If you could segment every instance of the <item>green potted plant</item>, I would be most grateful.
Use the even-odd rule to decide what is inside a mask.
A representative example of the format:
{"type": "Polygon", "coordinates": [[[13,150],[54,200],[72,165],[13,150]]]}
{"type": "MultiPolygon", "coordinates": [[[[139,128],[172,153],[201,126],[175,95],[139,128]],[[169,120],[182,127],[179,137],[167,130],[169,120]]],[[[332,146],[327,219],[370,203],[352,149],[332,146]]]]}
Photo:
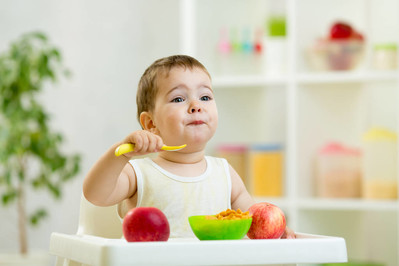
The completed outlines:
{"type": "Polygon", "coordinates": [[[12,43],[7,51],[0,53],[0,193],[2,205],[9,207],[17,207],[20,254],[28,254],[27,239],[27,225],[36,225],[48,214],[44,208],[40,208],[29,214],[26,208],[26,193],[27,189],[46,190],[56,199],[60,199],[62,194],[62,185],[69,180],[76,176],[79,171],[80,159],[79,154],[65,154],[62,150],[63,138],[62,134],[53,131],[49,125],[49,115],[37,97],[42,92],[44,87],[55,83],[60,77],[68,74],[67,70],[62,66],[62,58],[59,50],[50,44],[45,34],[39,32],[23,34],[19,39],[12,43]]]}

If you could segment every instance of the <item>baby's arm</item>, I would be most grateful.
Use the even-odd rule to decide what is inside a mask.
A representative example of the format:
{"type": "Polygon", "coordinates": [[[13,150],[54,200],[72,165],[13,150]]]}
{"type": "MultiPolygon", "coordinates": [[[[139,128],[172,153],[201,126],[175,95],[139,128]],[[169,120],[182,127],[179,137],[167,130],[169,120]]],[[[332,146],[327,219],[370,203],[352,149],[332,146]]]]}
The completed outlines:
{"type": "Polygon", "coordinates": [[[94,204],[100,206],[110,206],[118,203],[125,199],[132,197],[136,192],[137,188],[136,183],[136,178],[134,170],[128,163],[131,157],[137,156],[159,151],[163,144],[162,139],[158,136],[145,130],[140,130],[134,132],[127,136],[123,142],[117,143],[110,147],[99,159],[90,170],[85,179],[83,185],[83,191],[85,198],[94,204]],[[135,150],[131,152],[118,157],[114,154],[115,149],[122,143],[135,143],[135,150]]]}
{"type": "Polygon", "coordinates": [[[255,202],[248,192],[242,180],[238,174],[230,164],[229,166],[232,185],[231,198],[231,203],[232,209],[238,210],[236,209],[240,208],[243,211],[247,211],[255,202]]]}

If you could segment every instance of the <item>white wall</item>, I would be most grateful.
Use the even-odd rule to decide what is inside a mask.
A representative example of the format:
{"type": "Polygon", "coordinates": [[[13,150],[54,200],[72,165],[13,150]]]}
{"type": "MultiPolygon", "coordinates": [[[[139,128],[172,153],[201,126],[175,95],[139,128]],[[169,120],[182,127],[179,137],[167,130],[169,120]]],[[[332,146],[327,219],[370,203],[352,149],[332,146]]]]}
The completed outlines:
{"type": "MultiPolygon", "coordinates": [[[[78,213],[82,182],[86,172],[95,161],[110,145],[124,137],[131,131],[139,128],[136,118],[136,110],[135,97],[138,80],[145,68],[157,58],[178,53],[179,46],[178,1],[146,0],[120,0],[116,1],[76,0],[53,1],[49,0],[18,0],[10,1],[0,0],[0,52],[4,51],[12,40],[26,32],[34,30],[44,31],[63,52],[65,63],[73,73],[71,79],[63,80],[54,88],[47,88],[42,99],[52,117],[52,124],[55,130],[62,132],[66,137],[65,151],[82,153],[83,159],[81,172],[76,179],[64,186],[64,195],[62,201],[52,202],[46,192],[40,191],[31,196],[28,203],[30,209],[36,206],[46,206],[51,216],[36,228],[29,230],[29,243],[31,248],[48,249],[51,232],[75,233],[77,229],[78,213]]],[[[0,251],[12,249],[17,250],[18,244],[17,239],[16,212],[12,206],[7,209],[0,207],[0,251]]]]}

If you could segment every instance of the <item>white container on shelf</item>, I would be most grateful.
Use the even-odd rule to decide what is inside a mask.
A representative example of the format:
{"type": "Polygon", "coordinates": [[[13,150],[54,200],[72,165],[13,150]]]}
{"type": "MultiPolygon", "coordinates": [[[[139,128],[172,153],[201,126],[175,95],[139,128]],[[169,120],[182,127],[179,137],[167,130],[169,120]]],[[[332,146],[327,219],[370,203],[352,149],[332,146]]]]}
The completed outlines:
{"type": "Polygon", "coordinates": [[[264,39],[263,43],[264,53],[264,65],[263,69],[265,74],[271,76],[277,76],[287,72],[287,50],[286,25],[286,15],[278,13],[282,12],[277,12],[269,17],[266,22],[267,28],[267,35],[264,39]]]}
{"type": "Polygon", "coordinates": [[[366,198],[381,199],[396,199],[397,197],[397,136],[395,132],[380,128],[373,128],[364,135],[364,154],[363,169],[364,173],[363,192],[363,196],[366,198]]]}
{"type": "Polygon", "coordinates": [[[287,41],[285,36],[281,37],[266,37],[263,44],[264,50],[264,67],[263,67],[265,75],[280,75],[286,72],[287,68],[286,66],[287,58],[286,56],[287,52],[287,41]]]}
{"type": "Polygon", "coordinates": [[[339,143],[329,143],[320,150],[317,157],[316,170],[316,195],[320,197],[335,198],[345,198],[360,197],[361,193],[361,166],[360,162],[361,158],[361,154],[359,150],[345,146],[339,143]]]}

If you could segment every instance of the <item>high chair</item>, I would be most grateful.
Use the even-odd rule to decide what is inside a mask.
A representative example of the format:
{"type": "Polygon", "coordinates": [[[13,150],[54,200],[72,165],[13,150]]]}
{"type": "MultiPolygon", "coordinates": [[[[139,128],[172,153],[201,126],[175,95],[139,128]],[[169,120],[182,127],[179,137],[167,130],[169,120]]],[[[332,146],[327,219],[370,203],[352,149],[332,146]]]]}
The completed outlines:
{"type": "MultiPolygon", "coordinates": [[[[76,235],[79,236],[89,235],[94,236],[110,239],[119,239],[123,236],[121,222],[119,219],[117,212],[117,205],[112,206],[108,207],[99,207],[94,205],[87,200],[82,193],[80,205],[78,228],[76,235]]],[[[56,258],[56,266],[80,266],[85,264],[78,263],[73,261],[69,258],[58,256],[56,258]]],[[[58,244],[51,242],[50,246],[50,250],[58,244]]]]}
{"type": "Polygon", "coordinates": [[[128,242],[122,238],[122,225],[117,213],[116,205],[109,207],[97,207],[86,200],[82,194],[78,229],[76,235],[71,235],[53,232],[51,236],[49,253],[56,256],[56,266],[101,266],[154,265],[266,265],[308,263],[348,262],[345,240],[339,237],[333,237],[296,233],[296,239],[221,240],[203,241],[196,239],[170,239],[166,242],[128,242]]]}
{"type": "Polygon", "coordinates": [[[82,195],[80,204],[79,221],[77,235],[91,235],[106,238],[116,239],[122,237],[122,227],[117,212],[117,205],[112,206],[108,207],[100,207],[96,206],[91,203],[82,195]]]}

